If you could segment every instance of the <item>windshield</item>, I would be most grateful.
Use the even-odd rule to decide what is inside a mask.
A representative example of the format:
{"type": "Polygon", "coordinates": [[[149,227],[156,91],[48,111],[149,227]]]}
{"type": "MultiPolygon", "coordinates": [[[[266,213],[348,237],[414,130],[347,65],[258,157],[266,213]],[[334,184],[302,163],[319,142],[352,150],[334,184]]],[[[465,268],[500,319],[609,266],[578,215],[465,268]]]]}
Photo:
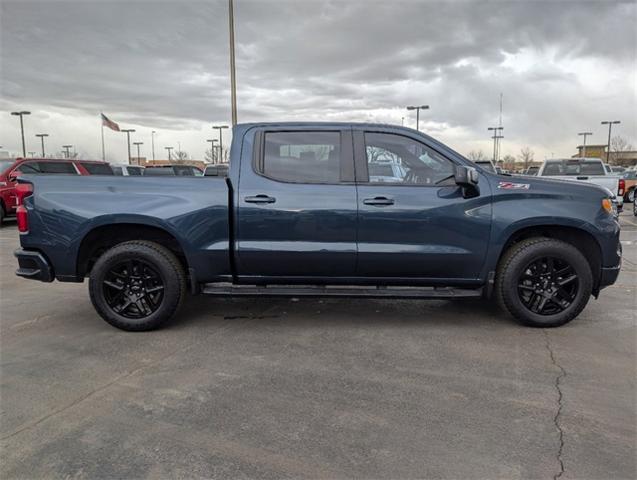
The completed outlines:
{"type": "Polygon", "coordinates": [[[0,172],[3,172],[16,162],[12,161],[14,160],[0,160],[0,172]]]}
{"type": "Polygon", "coordinates": [[[605,168],[601,161],[579,160],[562,160],[560,161],[549,161],[545,166],[542,173],[543,176],[568,176],[591,175],[605,175],[605,168]]]}

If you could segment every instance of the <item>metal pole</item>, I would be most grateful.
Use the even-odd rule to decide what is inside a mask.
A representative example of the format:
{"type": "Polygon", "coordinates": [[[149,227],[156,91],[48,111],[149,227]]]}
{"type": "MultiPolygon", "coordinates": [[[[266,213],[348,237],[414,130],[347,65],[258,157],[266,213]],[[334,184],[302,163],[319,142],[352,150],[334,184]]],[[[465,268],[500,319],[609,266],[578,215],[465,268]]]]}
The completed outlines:
{"type": "Polygon", "coordinates": [[[130,166],[131,162],[130,143],[130,133],[131,132],[127,131],[127,141],[128,159],[128,163],[130,166]]]}
{"type": "Polygon", "coordinates": [[[420,107],[418,107],[416,108],[417,114],[417,131],[419,131],[419,117],[420,107]]]}
{"type": "Polygon", "coordinates": [[[617,124],[621,123],[620,121],[616,120],[614,121],[602,121],[601,124],[603,125],[608,124],[609,129],[608,132],[607,152],[606,159],[606,163],[610,164],[609,159],[611,139],[611,134],[612,124],[617,124]]]}
{"type": "Polygon", "coordinates": [[[101,137],[102,155],[102,160],[105,161],[105,152],[104,133],[104,126],[102,121],[101,130],[101,137]]]}
{"type": "Polygon", "coordinates": [[[21,113],[19,117],[20,117],[21,134],[22,144],[23,156],[26,157],[25,139],[24,135],[23,116],[21,113]]]}
{"type": "Polygon", "coordinates": [[[41,140],[41,145],[42,157],[45,158],[46,156],[45,152],[44,137],[46,137],[49,135],[47,134],[36,134],[36,137],[39,137],[41,140]]]}
{"type": "Polygon", "coordinates": [[[151,140],[152,158],[153,162],[155,159],[154,139],[154,134],[156,133],[155,131],[151,131],[151,140]]]}
{"type": "Polygon", "coordinates": [[[229,0],[229,31],[230,53],[230,65],[231,87],[231,92],[232,124],[234,127],[237,123],[237,115],[236,92],[235,56],[234,22],[233,0],[229,0]]]}
{"type": "Polygon", "coordinates": [[[583,136],[583,145],[582,154],[580,158],[586,158],[586,142],[587,136],[592,135],[592,132],[582,132],[578,133],[579,136],[583,136]]]}

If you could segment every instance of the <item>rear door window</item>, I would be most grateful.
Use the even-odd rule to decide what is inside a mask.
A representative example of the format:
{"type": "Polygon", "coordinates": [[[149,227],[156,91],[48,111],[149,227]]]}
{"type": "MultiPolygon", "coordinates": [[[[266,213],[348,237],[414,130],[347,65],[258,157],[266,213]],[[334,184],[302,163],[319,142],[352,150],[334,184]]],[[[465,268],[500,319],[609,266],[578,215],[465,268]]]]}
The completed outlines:
{"type": "Polygon", "coordinates": [[[39,169],[39,173],[46,174],[58,174],[79,175],[74,165],[70,162],[38,162],[39,169]]]}
{"type": "Polygon", "coordinates": [[[89,174],[94,175],[113,175],[114,173],[110,165],[107,164],[83,162],[80,164],[87,170],[89,174]]]}
{"type": "Polygon", "coordinates": [[[341,152],[340,145],[341,141],[339,132],[311,131],[298,131],[294,132],[265,132],[264,153],[261,170],[264,175],[275,180],[296,183],[339,183],[341,179],[341,152]]]}

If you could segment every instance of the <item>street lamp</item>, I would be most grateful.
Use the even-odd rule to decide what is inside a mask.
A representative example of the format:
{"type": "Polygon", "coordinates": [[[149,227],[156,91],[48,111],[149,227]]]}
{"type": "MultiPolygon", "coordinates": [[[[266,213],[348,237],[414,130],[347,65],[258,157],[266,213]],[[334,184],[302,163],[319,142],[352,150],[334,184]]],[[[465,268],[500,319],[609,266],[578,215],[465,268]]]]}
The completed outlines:
{"type": "Polygon", "coordinates": [[[502,135],[498,135],[503,129],[503,127],[499,126],[497,127],[488,127],[488,131],[493,131],[494,135],[491,137],[494,140],[493,159],[494,164],[496,164],[499,157],[499,151],[498,147],[499,139],[504,138],[502,135]]]}
{"type": "Polygon", "coordinates": [[[208,139],[207,142],[209,142],[211,145],[211,155],[213,159],[215,164],[218,163],[217,158],[215,154],[215,146],[214,144],[219,140],[215,139],[208,139]]]}
{"type": "Polygon", "coordinates": [[[609,128],[608,133],[607,154],[606,163],[609,163],[610,144],[611,140],[611,133],[612,125],[615,124],[620,124],[621,122],[617,120],[613,121],[603,121],[601,122],[602,126],[607,124],[609,128]]]}
{"type": "Polygon", "coordinates": [[[23,116],[28,115],[32,112],[26,111],[17,111],[15,112],[11,112],[11,115],[18,116],[20,117],[21,137],[22,143],[23,157],[26,157],[26,150],[24,133],[23,116]]]}
{"type": "Polygon", "coordinates": [[[127,137],[127,142],[128,160],[128,164],[131,164],[131,160],[130,141],[130,133],[134,133],[136,129],[123,129],[119,131],[126,133],[127,137]]]}
{"type": "Polygon", "coordinates": [[[168,152],[168,160],[171,161],[171,152],[174,147],[164,147],[168,152]]]}
{"type": "Polygon", "coordinates": [[[143,145],[143,142],[134,142],[134,144],[137,148],[137,164],[139,165],[141,164],[140,155],[140,145],[143,145]]]}
{"type": "Polygon", "coordinates": [[[415,110],[416,110],[417,114],[417,131],[419,131],[419,113],[421,109],[425,110],[429,109],[429,106],[427,105],[422,105],[420,106],[407,106],[406,109],[410,111],[415,110]]]}
{"type": "Polygon", "coordinates": [[[219,158],[219,162],[217,163],[223,163],[223,151],[222,130],[224,129],[228,129],[228,126],[223,125],[221,126],[214,126],[211,128],[220,130],[219,131],[219,151],[220,153],[219,158]]]}
{"type": "Polygon", "coordinates": [[[234,15],[233,0],[229,0],[229,26],[230,60],[231,97],[232,124],[234,127],[237,123],[237,115],[236,92],[235,58],[235,50],[234,27],[234,15]]]}
{"type": "Polygon", "coordinates": [[[581,132],[577,134],[579,135],[577,136],[583,136],[583,148],[581,158],[586,158],[586,140],[587,136],[594,134],[591,132],[581,132]]]}
{"type": "Polygon", "coordinates": [[[68,158],[70,157],[70,149],[74,146],[72,145],[65,145],[61,146],[65,149],[65,157],[68,158]]]}
{"type": "Polygon", "coordinates": [[[47,134],[36,134],[35,136],[40,138],[41,139],[41,143],[42,157],[45,158],[45,153],[44,138],[50,136],[47,134]]]}
{"type": "Polygon", "coordinates": [[[155,159],[155,155],[154,140],[154,136],[156,132],[155,130],[151,131],[151,141],[152,157],[153,162],[155,159]]]}

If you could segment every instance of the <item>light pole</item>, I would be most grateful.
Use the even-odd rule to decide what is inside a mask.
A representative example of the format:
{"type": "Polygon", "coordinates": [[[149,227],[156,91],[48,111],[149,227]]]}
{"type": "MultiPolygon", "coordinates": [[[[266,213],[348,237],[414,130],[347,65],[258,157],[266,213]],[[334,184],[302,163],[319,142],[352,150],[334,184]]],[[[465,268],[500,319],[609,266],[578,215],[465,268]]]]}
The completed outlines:
{"type": "Polygon", "coordinates": [[[405,118],[404,115],[401,119],[401,126],[404,126],[404,122],[405,118]]]}
{"type": "Polygon", "coordinates": [[[42,157],[45,158],[45,151],[44,138],[50,136],[47,134],[36,134],[35,136],[40,138],[41,140],[41,145],[42,157]]]}
{"type": "Polygon", "coordinates": [[[209,142],[211,145],[211,156],[213,159],[215,164],[218,163],[217,158],[215,154],[215,145],[213,144],[219,140],[215,139],[208,139],[207,142],[209,142]]]}
{"type": "Polygon", "coordinates": [[[497,127],[488,127],[488,131],[493,131],[493,136],[490,138],[493,138],[494,142],[493,153],[493,160],[494,164],[496,164],[499,157],[498,145],[499,139],[504,138],[502,135],[498,135],[503,129],[503,127],[499,126],[497,127]]]}
{"type": "Polygon", "coordinates": [[[68,158],[70,157],[70,148],[74,147],[72,146],[74,145],[64,145],[62,146],[65,150],[65,157],[68,158]]]}
{"type": "Polygon", "coordinates": [[[130,141],[130,133],[134,133],[136,129],[123,129],[119,131],[126,133],[127,137],[127,143],[128,161],[129,166],[131,164],[131,160],[130,141]]]}
{"type": "Polygon", "coordinates": [[[407,106],[406,109],[410,111],[415,110],[416,110],[417,114],[417,131],[419,131],[419,113],[421,109],[425,110],[429,109],[429,106],[427,105],[422,105],[420,106],[407,106]]]}
{"type": "Polygon", "coordinates": [[[141,164],[140,155],[140,145],[143,145],[143,142],[134,142],[134,144],[137,148],[137,164],[139,165],[141,164]]]}
{"type": "Polygon", "coordinates": [[[229,32],[230,54],[230,66],[231,88],[231,99],[232,121],[234,127],[237,123],[237,115],[236,92],[235,58],[234,22],[234,17],[233,0],[229,0],[229,32]]]}
{"type": "Polygon", "coordinates": [[[606,159],[606,163],[609,163],[610,144],[611,140],[611,133],[612,125],[615,124],[620,124],[621,122],[617,120],[613,121],[603,121],[601,122],[602,126],[607,124],[609,128],[608,133],[607,154],[606,159]]]}
{"type": "Polygon", "coordinates": [[[170,161],[172,160],[171,156],[171,152],[174,147],[164,147],[168,152],[168,160],[170,161]]]}
{"type": "Polygon", "coordinates": [[[223,125],[221,126],[214,126],[211,128],[220,130],[219,131],[219,151],[220,153],[219,158],[219,162],[217,163],[223,163],[223,145],[222,134],[222,130],[228,128],[228,126],[223,125]]]}
{"type": "Polygon", "coordinates": [[[151,131],[151,142],[152,158],[153,162],[155,159],[155,153],[154,140],[154,136],[156,132],[155,130],[151,131]]]}
{"type": "Polygon", "coordinates": [[[591,132],[581,132],[577,134],[579,135],[577,136],[583,136],[583,146],[581,158],[586,158],[586,142],[587,136],[594,134],[591,132]]]}
{"type": "Polygon", "coordinates": [[[20,117],[20,121],[21,135],[22,145],[23,157],[26,157],[26,150],[24,133],[23,116],[28,115],[32,112],[26,111],[17,111],[15,112],[11,112],[11,115],[18,116],[20,117]]]}

